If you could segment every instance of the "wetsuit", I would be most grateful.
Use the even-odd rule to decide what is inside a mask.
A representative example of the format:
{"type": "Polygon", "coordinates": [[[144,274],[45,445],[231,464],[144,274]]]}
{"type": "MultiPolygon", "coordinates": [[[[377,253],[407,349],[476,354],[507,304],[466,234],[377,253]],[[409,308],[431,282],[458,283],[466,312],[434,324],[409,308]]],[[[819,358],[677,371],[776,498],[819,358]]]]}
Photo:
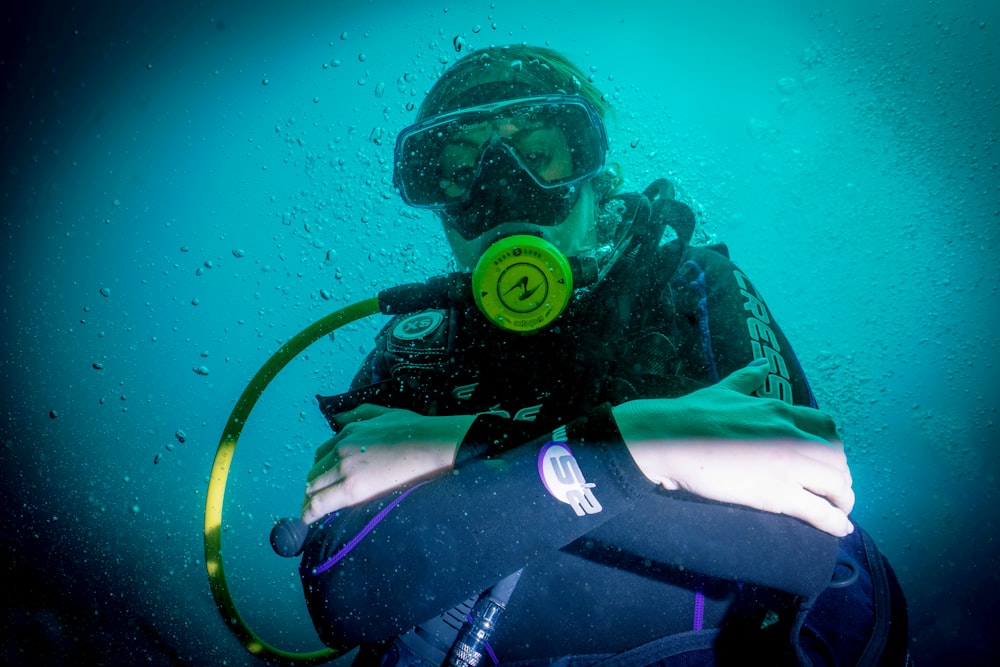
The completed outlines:
{"type": "Polygon", "coordinates": [[[635,653],[622,664],[653,664],[652,658],[678,651],[672,636],[710,653],[743,656],[754,642],[776,660],[795,660],[787,641],[804,601],[814,601],[829,583],[837,557],[839,540],[793,519],[658,489],[635,466],[611,415],[610,406],[635,398],[680,396],[714,382],[758,357],[769,358],[772,372],[760,393],[794,404],[816,406],[807,382],[790,346],[748,278],[720,251],[687,247],[663,264],[622,261],[620,268],[567,310],[552,328],[530,336],[503,335],[473,309],[430,310],[390,320],[347,394],[320,398],[320,405],[336,431],[336,414],[365,402],[409,409],[425,415],[479,414],[460,446],[455,471],[334,514],[312,526],[300,569],[310,613],[323,641],[338,650],[366,644],[362,655],[377,656],[388,640],[457,605],[519,569],[522,573],[491,645],[503,663],[544,664],[567,655],[610,656],[651,646],[644,658],[635,653]]]}

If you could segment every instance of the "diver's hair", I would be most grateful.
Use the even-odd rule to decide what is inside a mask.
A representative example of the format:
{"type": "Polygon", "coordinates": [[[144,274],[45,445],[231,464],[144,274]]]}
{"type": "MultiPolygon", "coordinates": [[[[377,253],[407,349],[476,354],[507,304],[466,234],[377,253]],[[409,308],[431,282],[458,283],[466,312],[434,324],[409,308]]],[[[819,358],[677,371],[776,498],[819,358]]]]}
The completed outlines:
{"type": "Polygon", "coordinates": [[[462,108],[464,94],[479,85],[491,82],[507,82],[521,90],[529,89],[531,95],[564,94],[578,94],[589,101],[602,119],[606,119],[611,110],[608,100],[580,68],[565,56],[551,48],[524,44],[493,46],[472,52],[457,61],[443,73],[428,93],[418,112],[418,119],[462,108]]]}

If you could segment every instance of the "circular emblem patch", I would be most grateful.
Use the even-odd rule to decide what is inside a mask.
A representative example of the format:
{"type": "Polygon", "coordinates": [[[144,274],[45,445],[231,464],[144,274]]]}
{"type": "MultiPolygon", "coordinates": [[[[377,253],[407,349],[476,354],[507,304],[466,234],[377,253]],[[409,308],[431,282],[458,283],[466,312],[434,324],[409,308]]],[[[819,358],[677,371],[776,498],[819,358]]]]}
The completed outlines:
{"type": "Polygon", "coordinates": [[[410,341],[424,338],[434,332],[441,324],[444,318],[442,313],[438,311],[425,311],[405,318],[396,325],[393,330],[393,336],[400,340],[410,341]]]}

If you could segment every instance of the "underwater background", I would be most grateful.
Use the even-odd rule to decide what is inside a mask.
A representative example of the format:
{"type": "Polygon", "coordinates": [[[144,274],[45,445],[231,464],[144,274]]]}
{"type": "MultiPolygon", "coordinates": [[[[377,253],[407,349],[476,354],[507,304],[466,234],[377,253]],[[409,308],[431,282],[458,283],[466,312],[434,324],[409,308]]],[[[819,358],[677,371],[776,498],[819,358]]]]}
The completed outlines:
{"type": "MultiPolygon", "coordinates": [[[[202,533],[208,475],[223,426],[243,387],[269,355],[308,323],[384,288],[451,270],[443,237],[431,216],[405,208],[391,186],[392,144],[441,70],[470,49],[521,41],[550,45],[579,62],[614,102],[613,155],[637,190],[659,176],[671,177],[698,212],[703,238],[724,242],[767,300],[809,374],[819,402],[839,423],[852,462],[859,519],[893,563],[909,599],[916,665],[999,665],[998,408],[1000,161],[1000,4],[991,1],[779,2],[388,1],[250,3],[6,2],[2,13],[2,349],[2,537],[6,564],[3,664],[259,665],[229,633],[212,600],[205,571],[202,533]]],[[[321,648],[305,611],[295,561],[276,557],[267,542],[274,520],[297,513],[314,449],[329,436],[313,395],[345,389],[383,319],[375,316],[317,342],[270,385],[244,431],[229,475],[222,551],[236,605],[252,628],[271,644],[295,651],[321,648]]]]}

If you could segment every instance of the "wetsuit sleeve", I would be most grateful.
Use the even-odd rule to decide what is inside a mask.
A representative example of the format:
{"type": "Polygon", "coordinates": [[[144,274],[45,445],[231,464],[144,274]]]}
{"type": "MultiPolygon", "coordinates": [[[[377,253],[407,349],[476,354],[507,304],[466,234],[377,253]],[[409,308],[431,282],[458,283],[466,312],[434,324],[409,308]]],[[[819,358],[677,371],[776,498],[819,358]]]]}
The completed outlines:
{"type": "Polygon", "coordinates": [[[628,510],[635,501],[652,492],[655,487],[637,470],[608,409],[596,411],[568,425],[557,442],[545,436],[491,458],[478,458],[444,476],[388,494],[380,499],[341,511],[312,526],[300,568],[309,610],[322,640],[333,648],[342,649],[391,637],[446,610],[537,558],[569,543],[628,510]]]}
{"type": "Polygon", "coordinates": [[[638,470],[619,433],[607,404],[552,434],[518,447],[487,452],[446,475],[396,491],[374,501],[341,511],[312,526],[300,569],[307,605],[322,641],[340,651],[392,637],[447,610],[517,570],[548,562],[559,549],[601,563],[612,554],[631,553],[636,561],[689,569],[709,576],[760,584],[807,596],[828,584],[837,540],[794,519],[661,491],[638,470]]]}
{"type": "Polygon", "coordinates": [[[763,397],[779,399],[792,404],[816,407],[815,399],[804,372],[791,346],[757,289],[743,271],[722,254],[706,248],[693,248],[674,281],[689,291],[700,290],[700,298],[704,298],[704,307],[698,311],[703,319],[699,324],[711,344],[705,355],[710,374],[719,379],[743,367],[753,359],[762,357],[768,359],[771,371],[763,387],[757,394],[763,397]]]}

